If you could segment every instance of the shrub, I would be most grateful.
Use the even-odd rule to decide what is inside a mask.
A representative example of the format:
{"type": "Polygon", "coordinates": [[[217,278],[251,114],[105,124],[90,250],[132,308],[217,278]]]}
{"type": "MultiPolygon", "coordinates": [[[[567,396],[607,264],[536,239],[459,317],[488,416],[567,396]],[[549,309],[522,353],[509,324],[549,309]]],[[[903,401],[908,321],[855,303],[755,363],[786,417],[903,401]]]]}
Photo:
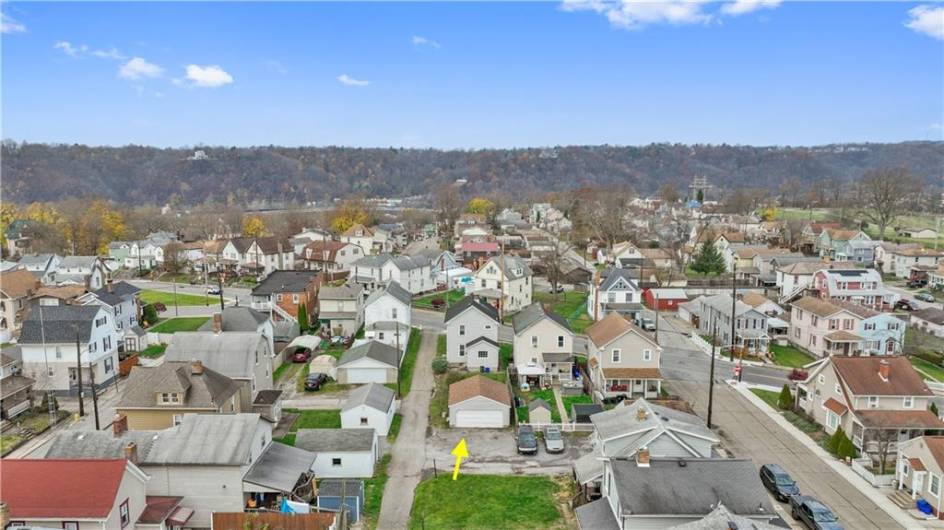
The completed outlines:
{"type": "Polygon", "coordinates": [[[829,452],[834,454],[838,454],[838,449],[841,441],[845,436],[843,429],[839,427],[830,438],[827,444],[827,448],[829,452]]]}
{"type": "Polygon", "coordinates": [[[301,303],[298,307],[298,318],[299,330],[300,334],[306,334],[309,328],[308,316],[307,312],[307,308],[305,303],[301,303]]]}
{"type": "Polygon", "coordinates": [[[944,357],[940,354],[930,351],[926,351],[915,352],[915,356],[933,364],[937,366],[941,366],[944,361],[944,357]]]}
{"type": "Polygon", "coordinates": [[[448,369],[448,362],[445,358],[437,357],[432,362],[432,368],[435,374],[444,374],[448,369]]]}
{"type": "Polygon", "coordinates": [[[158,312],[153,304],[145,305],[142,311],[143,315],[143,320],[147,325],[151,325],[157,321],[158,317],[158,312]]]}
{"type": "Polygon", "coordinates": [[[842,459],[846,459],[848,458],[853,459],[857,457],[857,451],[849,438],[844,434],[842,438],[837,449],[837,456],[842,459]]]}
{"type": "Polygon", "coordinates": [[[936,416],[940,415],[939,414],[939,410],[937,406],[933,401],[930,405],[929,410],[931,412],[936,416]]]}
{"type": "Polygon", "coordinates": [[[778,407],[782,410],[791,410],[793,407],[793,397],[788,384],[784,384],[778,399],[778,407]]]}

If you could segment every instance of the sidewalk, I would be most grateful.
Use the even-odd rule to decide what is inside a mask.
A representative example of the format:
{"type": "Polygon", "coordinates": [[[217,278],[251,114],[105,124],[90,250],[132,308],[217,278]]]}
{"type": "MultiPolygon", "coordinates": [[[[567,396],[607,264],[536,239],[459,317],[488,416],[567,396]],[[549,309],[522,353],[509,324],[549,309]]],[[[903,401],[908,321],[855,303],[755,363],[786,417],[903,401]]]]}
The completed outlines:
{"type": "Polygon", "coordinates": [[[552,386],[552,390],[560,415],[562,423],[570,423],[569,414],[563,402],[559,386],[552,386]]]}
{"type": "Polygon", "coordinates": [[[825,464],[845,479],[849,484],[874,503],[891,518],[906,528],[944,528],[944,521],[938,520],[925,521],[916,519],[910,516],[891,501],[883,491],[872,486],[845,464],[835,458],[808,436],[797,428],[780,414],[772,409],[759,397],[749,390],[751,386],[762,386],[726,381],[730,386],[785,430],[796,440],[812,452],[825,464]]]}

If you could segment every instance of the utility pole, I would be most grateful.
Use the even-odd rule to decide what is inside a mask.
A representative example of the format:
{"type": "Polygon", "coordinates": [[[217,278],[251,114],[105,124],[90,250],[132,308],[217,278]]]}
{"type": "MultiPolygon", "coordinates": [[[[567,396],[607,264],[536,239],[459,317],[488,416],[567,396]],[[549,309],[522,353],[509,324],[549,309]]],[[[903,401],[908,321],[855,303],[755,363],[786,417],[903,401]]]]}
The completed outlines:
{"type": "Polygon", "coordinates": [[[731,331],[729,351],[730,355],[730,361],[733,362],[734,358],[735,332],[735,328],[737,320],[736,315],[736,304],[737,300],[736,293],[737,295],[736,286],[737,288],[736,276],[737,264],[735,255],[732,260],[732,295],[731,331]]]}
{"type": "Polygon", "coordinates": [[[217,270],[218,276],[218,281],[219,297],[221,312],[225,309],[224,305],[223,290],[222,278],[223,272],[219,269],[217,270]]]}
{"type": "Polygon", "coordinates": [[[499,284],[499,289],[500,293],[499,300],[499,321],[502,322],[504,313],[504,290],[505,268],[505,255],[504,242],[502,239],[500,246],[499,267],[500,271],[499,284]]]}
{"type": "Polygon", "coordinates": [[[80,417],[85,415],[83,395],[83,382],[82,373],[81,352],[80,339],[78,330],[76,328],[75,335],[77,354],[76,368],[77,372],[78,393],[79,413],[80,417]]]}
{"type": "Polygon", "coordinates": [[[713,398],[713,393],[715,366],[715,348],[717,333],[717,326],[714,326],[712,336],[712,345],[710,365],[709,394],[707,414],[707,425],[710,429],[712,426],[713,398]]]}
{"type": "Polygon", "coordinates": [[[397,397],[402,399],[400,382],[401,380],[400,374],[401,370],[401,365],[403,357],[401,354],[400,345],[399,320],[395,320],[396,332],[396,336],[395,336],[398,359],[397,373],[397,397]]]}
{"type": "Polygon", "coordinates": [[[176,278],[176,277],[172,278],[173,291],[174,303],[175,313],[175,317],[180,315],[179,314],[177,300],[176,278]]]}
{"type": "Polygon", "coordinates": [[[95,426],[96,430],[100,430],[100,423],[98,407],[97,394],[97,390],[95,384],[95,370],[90,361],[89,365],[90,375],[90,384],[92,396],[93,404],[93,409],[95,422],[95,426]]]}

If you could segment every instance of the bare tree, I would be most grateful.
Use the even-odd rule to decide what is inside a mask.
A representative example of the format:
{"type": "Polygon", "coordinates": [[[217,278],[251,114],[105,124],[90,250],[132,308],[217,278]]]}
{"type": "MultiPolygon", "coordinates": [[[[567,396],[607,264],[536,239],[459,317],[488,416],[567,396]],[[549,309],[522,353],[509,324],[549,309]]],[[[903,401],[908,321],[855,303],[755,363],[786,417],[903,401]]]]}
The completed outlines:
{"type": "Polygon", "coordinates": [[[662,200],[666,203],[674,203],[678,201],[680,197],[679,193],[677,189],[674,184],[670,183],[665,183],[660,189],[659,193],[662,200]]]}
{"type": "Polygon", "coordinates": [[[860,215],[865,219],[877,225],[879,234],[879,239],[884,240],[886,228],[894,222],[897,217],[906,211],[907,205],[920,188],[919,180],[906,168],[884,168],[866,172],[858,183],[860,215]]]}
{"type": "Polygon", "coordinates": [[[186,252],[183,247],[183,245],[177,242],[171,242],[163,247],[164,256],[163,267],[165,271],[175,274],[180,272],[185,269],[187,265],[186,252]]]}
{"type": "Polygon", "coordinates": [[[556,296],[558,289],[560,283],[566,273],[565,265],[567,260],[567,255],[575,246],[567,240],[557,239],[554,244],[552,250],[541,255],[541,262],[545,267],[547,277],[552,286],[552,291],[556,296]]]}
{"type": "Polygon", "coordinates": [[[439,214],[440,220],[443,224],[444,232],[448,233],[451,230],[463,207],[463,204],[455,184],[443,184],[437,191],[435,195],[435,206],[439,214]]]}
{"type": "Polygon", "coordinates": [[[632,196],[632,192],[629,188],[617,187],[613,188],[585,188],[574,192],[578,199],[575,209],[574,223],[591,236],[605,242],[608,248],[612,248],[619,238],[625,237],[626,233],[623,223],[623,218],[626,213],[628,204],[632,196]]]}

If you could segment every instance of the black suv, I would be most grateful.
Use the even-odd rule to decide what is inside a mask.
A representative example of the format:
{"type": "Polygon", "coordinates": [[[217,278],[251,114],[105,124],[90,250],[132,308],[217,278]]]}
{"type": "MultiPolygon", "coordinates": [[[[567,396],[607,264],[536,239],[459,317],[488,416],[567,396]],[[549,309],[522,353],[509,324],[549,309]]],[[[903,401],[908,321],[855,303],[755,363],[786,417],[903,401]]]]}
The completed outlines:
{"type": "Polygon", "coordinates": [[[538,453],[538,444],[537,439],[532,427],[527,425],[518,427],[517,440],[517,449],[519,453],[533,455],[538,453]]]}
{"type": "Polygon", "coordinates": [[[766,464],[761,467],[759,472],[760,478],[765,487],[781,502],[787,502],[791,496],[798,495],[799,490],[795,482],[787,472],[777,464],[766,464]]]}
{"type": "Polygon", "coordinates": [[[843,530],[843,527],[839,524],[837,516],[827,507],[819,501],[812,497],[801,495],[795,495],[790,498],[791,514],[794,519],[801,521],[804,525],[812,530],[843,530]]]}

